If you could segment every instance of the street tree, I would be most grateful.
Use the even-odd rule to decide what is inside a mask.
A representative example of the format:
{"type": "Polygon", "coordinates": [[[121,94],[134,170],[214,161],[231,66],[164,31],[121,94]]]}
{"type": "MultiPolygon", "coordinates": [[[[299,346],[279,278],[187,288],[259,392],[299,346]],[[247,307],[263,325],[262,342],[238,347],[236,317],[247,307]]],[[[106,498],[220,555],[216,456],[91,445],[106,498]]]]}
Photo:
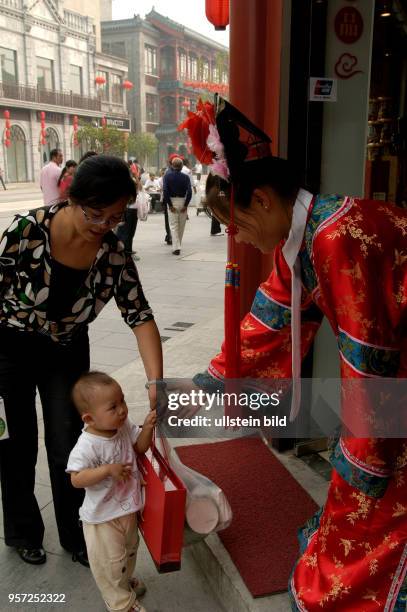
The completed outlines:
{"type": "Polygon", "coordinates": [[[125,133],[113,127],[96,127],[92,125],[83,125],[78,129],[77,138],[79,143],[86,143],[86,147],[99,153],[103,153],[120,157],[124,157],[126,149],[126,138],[125,133]]]}
{"type": "Polygon", "coordinates": [[[158,141],[154,134],[141,132],[139,133],[130,133],[128,140],[128,156],[137,158],[141,165],[145,166],[148,160],[157,152],[158,146],[158,141]]]}

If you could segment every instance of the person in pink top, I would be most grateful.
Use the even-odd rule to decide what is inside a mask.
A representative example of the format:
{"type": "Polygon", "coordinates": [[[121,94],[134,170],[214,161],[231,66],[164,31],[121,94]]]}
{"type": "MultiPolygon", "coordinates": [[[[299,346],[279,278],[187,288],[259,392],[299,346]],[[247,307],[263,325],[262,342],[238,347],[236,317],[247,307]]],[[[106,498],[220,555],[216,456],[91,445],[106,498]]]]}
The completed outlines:
{"type": "Polygon", "coordinates": [[[49,205],[60,200],[60,196],[58,182],[61,174],[61,170],[60,166],[63,160],[63,156],[60,149],[53,149],[50,153],[50,162],[42,168],[40,176],[40,185],[43,195],[44,204],[49,205]]]}
{"type": "Polygon", "coordinates": [[[75,160],[68,160],[65,165],[61,173],[57,183],[59,189],[59,193],[61,201],[67,200],[69,195],[69,189],[72,182],[78,165],[75,160]]]}

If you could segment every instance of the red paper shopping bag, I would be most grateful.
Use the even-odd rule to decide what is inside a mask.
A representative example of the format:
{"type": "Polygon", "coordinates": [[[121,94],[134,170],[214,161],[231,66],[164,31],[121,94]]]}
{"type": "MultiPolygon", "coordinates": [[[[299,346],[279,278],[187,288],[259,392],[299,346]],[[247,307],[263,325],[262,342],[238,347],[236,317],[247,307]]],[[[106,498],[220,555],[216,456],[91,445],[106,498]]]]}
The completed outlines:
{"type": "Polygon", "coordinates": [[[183,484],[154,445],[146,454],[138,456],[138,466],[141,474],[146,483],[144,488],[145,496],[145,502],[144,509],[139,512],[139,528],[159,573],[175,571],[180,569],[185,517],[186,490],[183,484]]]}

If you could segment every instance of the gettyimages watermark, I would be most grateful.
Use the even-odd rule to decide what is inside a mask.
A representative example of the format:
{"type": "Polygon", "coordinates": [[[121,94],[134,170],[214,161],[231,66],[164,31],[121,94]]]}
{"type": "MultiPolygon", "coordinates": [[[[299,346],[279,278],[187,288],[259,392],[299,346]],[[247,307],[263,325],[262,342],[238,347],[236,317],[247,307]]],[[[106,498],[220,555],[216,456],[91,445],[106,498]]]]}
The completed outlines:
{"type": "Polygon", "coordinates": [[[274,438],[324,438],[338,435],[365,438],[407,438],[407,379],[301,379],[301,407],[298,417],[290,422],[292,379],[244,379],[221,381],[204,376],[193,379],[166,379],[158,382],[158,419],[161,429],[167,437],[198,438],[222,438],[246,436],[261,430],[264,434],[274,438]]]}

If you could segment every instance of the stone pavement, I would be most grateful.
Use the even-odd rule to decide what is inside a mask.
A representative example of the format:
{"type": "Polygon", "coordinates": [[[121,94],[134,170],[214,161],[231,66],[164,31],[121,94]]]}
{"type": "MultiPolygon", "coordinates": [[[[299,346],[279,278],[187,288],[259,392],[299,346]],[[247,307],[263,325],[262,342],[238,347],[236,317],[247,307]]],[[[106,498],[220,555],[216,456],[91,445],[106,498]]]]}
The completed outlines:
{"type": "MultiPolygon", "coordinates": [[[[188,377],[205,368],[211,356],[218,350],[223,333],[223,283],[226,237],[209,237],[210,221],[204,214],[197,216],[192,208],[186,228],[181,257],[172,256],[170,247],[164,244],[164,222],[162,214],[150,215],[147,222],[139,223],[134,244],[141,258],[137,265],[146,295],[154,311],[163,341],[164,359],[166,376],[188,377]]],[[[159,576],[143,543],[140,548],[138,569],[149,588],[143,603],[149,612],[206,612],[250,610],[254,612],[273,611],[284,612],[290,609],[286,594],[253,600],[218,537],[214,534],[204,543],[184,551],[182,571],[159,576]]],[[[67,597],[63,608],[72,612],[101,611],[105,609],[88,570],[70,560],[69,555],[60,548],[56,530],[43,435],[42,415],[39,407],[38,415],[40,434],[36,490],[46,529],[44,545],[49,555],[46,566],[34,567],[21,563],[15,551],[0,544],[0,610],[31,610],[58,609],[58,604],[8,604],[7,593],[63,593],[67,597]]],[[[136,422],[143,418],[148,405],[144,387],[145,375],[133,335],[122,321],[113,301],[102,312],[90,329],[92,367],[110,372],[122,385],[129,403],[130,414],[136,422]]],[[[280,457],[287,467],[319,503],[323,502],[327,484],[294,456],[280,457]]],[[[22,210],[27,200],[41,206],[40,195],[30,188],[22,196],[21,201],[6,202],[0,191],[0,232],[11,219],[12,210],[22,210]]],[[[191,443],[201,442],[195,438],[191,443]]]]}

